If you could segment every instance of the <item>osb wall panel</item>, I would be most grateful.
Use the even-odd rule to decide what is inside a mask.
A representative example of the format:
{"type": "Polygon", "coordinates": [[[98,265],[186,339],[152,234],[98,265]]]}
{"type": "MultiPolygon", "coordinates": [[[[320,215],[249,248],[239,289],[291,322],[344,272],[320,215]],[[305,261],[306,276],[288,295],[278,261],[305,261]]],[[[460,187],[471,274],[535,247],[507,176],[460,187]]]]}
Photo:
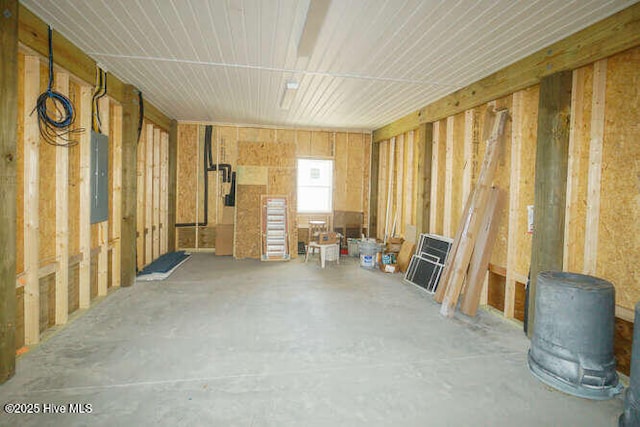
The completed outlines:
{"type": "Polygon", "coordinates": [[[637,261],[640,257],[640,236],[638,225],[640,221],[640,129],[638,122],[640,115],[640,47],[608,59],[604,138],[602,160],[600,219],[598,231],[597,274],[615,284],[617,304],[632,310],[635,304],[640,298],[640,271],[637,267],[637,261]]]}
{"type": "Polygon", "coordinates": [[[511,238],[516,238],[516,272],[522,276],[528,276],[531,258],[531,250],[532,234],[527,232],[528,224],[528,217],[527,206],[534,204],[535,163],[537,139],[537,114],[539,98],[539,86],[537,85],[522,92],[522,102],[525,113],[520,124],[522,131],[522,143],[520,153],[519,196],[519,204],[517,210],[517,230],[511,231],[511,238]]]}
{"type": "Polygon", "coordinates": [[[177,230],[177,236],[178,248],[185,249],[194,249],[196,246],[196,238],[195,227],[178,227],[177,230]]]}
{"type": "Polygon", "coordinates": [[[295,130],[296,154],[299,157],[307,157],[311,156],[311,137],[312,131],[295,130]]]}
{"type": "MultiPolygon", "coordinates": [[[[239,132],[237,127],[215,127],[214,130],[216,135],[218,151],[217,150],[218,159],[218,163],[230,164],[233,170],[237,171],[237,140],[239,132]]],[[[222,217],[224,206],[224,195],[229,194],[231,187],[231,183],[224,183],[222,173],[216,173],[218,199],[216,208],[217,212],[216,223],[220,221],[222,217]]]]}
{"type": "Polygon", "coordinates": [[[565,220],[565,270],[575,272],[582,272],[584,268],[584,253],[589,159],[589,150],[591,126],[591,117],[593,90],[593,64],[574,71],[574,85],[572,96],[571,140],[568,167],[570,176],[567,182],[567,201],[568,207],[565,220]]]}
{"type": "Polygon", "coordinates": [[[333,144],[333,134],[329,132],[323,131],[312,131],[311,138],[310,155],[316,157],[333,157],[334,153],[333,144]]]}
{"type": "Polygon", "coordinates": [[[203,248],[210,249],[215,248],[216,230],[216,226],[210,226],[204,227],[198,227],[198,248],[203,248]]]}
{"type": "Polygon", "coordinates": [[[69,278],[68,309],[68,313],[72,313],[76,311],[79,307],[79,264],[69,266],[69,278]]]}
{"type": "Polygon", "coordinates": [[[240,141],[238,144],[238,157],[237,164],[245,166],[257,166],[280,167],[286,167],[295,168],[296,159],[295,155],[296,149],[295,145],[291,143],[265,142],[240,141]]]}
{"type": "Polygon", "coordinates": [[[177,174],[176,223],[187,223],[196,221],[196,194],[194,190],[197,186],[197,166],[199,157],[198,152],[198,125],[186,124],[179,124],[178,129],[177,174]]]}
{"type": "Polygon", "coordinates": [[[234,255],[237,258],[260,258],[261,252],[260,246],[261,244],[261,217],[260,196],[266,193],[266,186],[244,185],[237,186],[236,201],[236,217],[234,255]]]}
{"type": "Polygon", "coordinates": [[[16,162],[16,192],[17,196],[16,207],[16,274],[24,273],[24,171],[24,146],[23,142],[24,130],[24,118],[23,114],[24,108],[24,54],[19,53],[18,58],[18,114],[17,133],[16,156],[19,161],[16,162]]]}
{"type": "Polygon", "coordinates": [[[351,210],[347,208],[347,191],[348,193],[347,179],[349,170],[348,157],[348,137],[346,133],[337,133],[335,137],[335,149],[336,157],[334,163],[334,183],[333,206],[335,210],[351,210]]]}
{"type": "Polygon", "coordinates": [[[40,323],[39,327],[41,332],[54,325],[55,323],[55,274],[51,274],[39,279],[40,297],[40,323]]]}
{"type": "MultiPolygon", "coordinates": [[[[506,120],[503,136],[504,148],[500,158],[494,179],[494,185],[504,190],[505,196],[508,201],[510,186],[511,158],[512,125],[511,120],[506,120]]],[[[500,223],[494,244],[490,263],[506,268],[507,248],[509,233],[509,218],[508,203],[506,203],[504,208],[495,214],[499,216],[500,223]]],[[[512,103],[512,95],[496,100],[496,109],[507,108],[511,111],[512,103]]]]}

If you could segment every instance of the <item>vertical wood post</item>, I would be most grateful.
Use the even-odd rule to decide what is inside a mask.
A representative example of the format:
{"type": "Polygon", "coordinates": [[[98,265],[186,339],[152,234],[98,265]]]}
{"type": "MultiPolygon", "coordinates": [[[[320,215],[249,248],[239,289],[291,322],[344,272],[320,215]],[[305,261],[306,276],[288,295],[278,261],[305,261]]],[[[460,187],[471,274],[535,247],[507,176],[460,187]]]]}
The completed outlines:
{"type": "Polygon", "coordinates": [[[121,227],[122,205],[122,106],[115,104],[113,107],[113,117],[111,129],[110,141],[113,147],[113,163],[111,168],[112,174],[113,195],[112,196],[112,234],[113,238],[112,259],[112,287],[120,287],[121,275],[121,227]]]}
{"type": "Polygon", "coordinates": [[[153,261],[153,178],[154,146],[156,141],[154,139],[154,126],[148,123],[145,127],[146,134],[145,173],[145,200],[144,204],[145,228],[145,249],[144,264],[147,265],[153,261]]]}
{"type": "Polygon", "coordinates": [[[446,144],[445,171],[444,194],[443,230],[443,235],[451,238],[456,230],[452,230],[452,217],[453,211],[452,207],[453,197],[453,157],[454,143],[454,129],[455,117],[451,116],[446,119],[446,144]]]}
{"type": "Polygon", "coordinates": [[[3,383],[15,374],[16,292],[15,285],[16,263],[16,164],[16,143],[18,112],[17,92],[18,88],[18,0],[0,0],[0,58],[0,91],[3,95],[0,99],[0,250],[3,255],[0,260],[0,383],[3,383]]]}
{"type": "Polygon", "coordinates": [[[90,161],[91,135],[90,131],[92,122],[92,102],[93,88],[84,84],[81,88],[80,113],[80,127],[85,129],[80,138],[80,178],[79,227],[79,248],[82,256],[79,267],[79,307],[84,310],[90,306],[91,271],[91,229],[90,218],[91,206],[90,169],[90,161]]]}
{"type": "Polygon", "coordinates": [[[438,210],[441,208],[438,204],[438,194],[439,184],[438,180],[439,158],[439,154],[443,142],[440,136],[441,132],[441,121],[433,122],[432,129],[432,136],[431,151],[432,155],[431,160],[431,177],[430,196],[431,204],[429,214],[429,233],[437,233],[437,226],[438,210]]]}
{"type": "Polygon", "coordinates": [[[162,140],[161,135],[161,130],[155,127],[154,132],[153,157],[152,168],[152,226],[151,228],[153,232],[152,237],[152,261],[158,258],[160,254],[160,180],[161,161],[160,157],[162,140]]]}
{"type": "Polygon", "coordinates": [[[168,209],[168,134],[164,130],[161,134],[160,159],[160,209],[160,217],[159,221],[160,227],[160,255],[166,254],[168,250],[167,240],[168,236],[168,209]]]}
{"type": "Polygon", "coordinates": [[[167,231],[168,235],[167,240],[168,251],[171,252],[176,250],[176,230],[175,228],[176,218],[177,164],[178,127],[178,124],[176,120],[172,120],[169,134],[168,151],[168,210],[167,231]]]}
{"type": "Polygon", "coordinates": [[[124,91],[122,134],[122,211],[121,234],[121,286],[131,286],[135,283],[136,269],[136,193],[137,181],[136,170],[139,110],[138,91],[132,85],[126,85],[124,91]]]}
{"type": "MultiPolygon", "coordinates": [[[[55,240],[57,268],[55,279],[55,325],[65,324],[68,319],[68,297],[69,261],[69,212],[68,181],[69,147],[57,145],[56,149],[56,216],[56,229],[55,240]]],[[[62,72],[58,72],[55,77],[56,91],[68,97],[69,89],[69,74],[62,72]]],[[[65,143],[64,138],[58,137],[60,145],[65,143]]]]}
{"type": "Polygon", "coordinates": [[[369,228],[368,231],[369,236],[382,237],[377,235],[378,224],[379,220],[378,215],[378,207],[379,199],[378,195],[379,189],[379,177],[380,155],[380,149],[381,145],[378,143],[372,142],[371,153],[370,196],[369,228]]]}
{"type": "Polygon", "coordinates": [[[570,120],[572,77],[571,71],[565,71],[543,78],[540,86],[535,177],[534,230],[532,241],[531,276],[529,288],[528,323],[528,335],[532,336],[535,325],[535,302],[537,273],[547,270],[562,270],[563,263],[564,225],[570,120]]]}
{"type": "Polygon", "coordinates": [[[38,57],[32,56],[25,56],[24,77],[24,135],[24,262],[25,277],[24,300],[24,319],[25,341],[26,345],[39,343],[39,320],[40,310],[39,279],[38,275],[39,263],[39,153],[40,136],[37,117],[31,114],[39,94],[40,72],[40,62],[38,57]]]}
{"type": "Polygon", "coordinates": [[[432,155],[433,123],[426,123],[419,126],[417,130],[417,146],[418,168],[417,174],[418,178],[416,191],[417,195],[416,208],[416,229],[418,234],[429,232],[430,228],[431,195],[432,163],[432,155]]]}

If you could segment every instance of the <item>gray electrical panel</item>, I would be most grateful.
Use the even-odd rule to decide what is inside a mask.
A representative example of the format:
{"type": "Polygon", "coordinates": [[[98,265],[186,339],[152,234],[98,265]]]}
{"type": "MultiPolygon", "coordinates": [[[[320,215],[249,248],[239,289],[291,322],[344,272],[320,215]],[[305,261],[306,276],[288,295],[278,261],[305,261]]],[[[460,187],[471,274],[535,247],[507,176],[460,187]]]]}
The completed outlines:
{"type": "Polygon", "coordinates": [[[108,200],[108,136],[91,131],[91,177],[90,181],[91,191],[91,207],[90,220],[91,224],[102,222],[108,220],[109,205],[108,200]]]}

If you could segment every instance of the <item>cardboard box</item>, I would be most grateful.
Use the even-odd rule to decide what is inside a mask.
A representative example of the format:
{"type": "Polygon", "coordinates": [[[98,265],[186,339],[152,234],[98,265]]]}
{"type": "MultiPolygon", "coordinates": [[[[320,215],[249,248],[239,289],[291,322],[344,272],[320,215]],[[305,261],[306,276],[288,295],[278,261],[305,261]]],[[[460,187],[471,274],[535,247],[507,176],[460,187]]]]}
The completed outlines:
{"type": "Polygon", "coordinates": [[[397,270],[397,265],[395,264],[380,264],[379,266],[381,271],[385,273],[395,273],[397,270]]]}
{"type": "Polygon", "coordinates": [[[234,224],[228,225],[221,224],[216,226],[215,251],[216,256],[233,255],[234,231],[234,224]]]}
{"type": "Polygon", "coordinates": [[[318,238],[318,243],[321,244],[334,244],[339,242],[339,238],[338,238],[336,233],[334,232],[322,232],[324,233],[319,233],[318,238]]]}

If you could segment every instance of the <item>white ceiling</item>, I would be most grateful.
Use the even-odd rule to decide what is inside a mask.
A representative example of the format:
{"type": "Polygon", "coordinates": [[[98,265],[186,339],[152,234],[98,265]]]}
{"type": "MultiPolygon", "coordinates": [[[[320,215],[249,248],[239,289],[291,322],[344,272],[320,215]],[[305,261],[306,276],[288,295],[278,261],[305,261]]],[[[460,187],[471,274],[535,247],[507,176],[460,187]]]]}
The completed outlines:
{"type": "Polygon", "coordinates": [[[24,5],[87,53],[111,73],[141,89],[146,99],[172,118],[191,121],[373,130],[389,123],[630,5],[636,0],[332,0],[310,57],[297,57],[297,47],[305,22],[310,0],[21,0],[24,5]],[[282,110],[279,105],[288,79],[294,79],[299,83],[290,110],[282,110]]]}

